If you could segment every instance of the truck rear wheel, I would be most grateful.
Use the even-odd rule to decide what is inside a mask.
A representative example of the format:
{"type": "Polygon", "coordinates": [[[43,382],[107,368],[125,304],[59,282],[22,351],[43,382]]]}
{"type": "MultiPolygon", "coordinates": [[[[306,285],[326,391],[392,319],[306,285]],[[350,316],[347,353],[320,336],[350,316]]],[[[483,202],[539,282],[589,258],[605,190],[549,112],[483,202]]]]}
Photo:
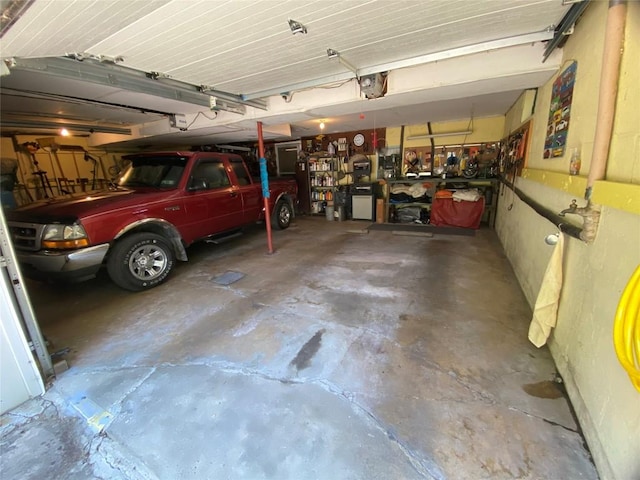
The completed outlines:
{"type": "Polygon", "coordinates": [[[276,206],[273,221],[273,223],[281,229],[285,229],[289,227],[292,219],[293,213],[291,206],[289,202],[285,200],[279,200],[276,206]]]}
{"type": "Polygon", "coordinates": [[[142,232],[127,236],[120,240],[114,245],[107,261],[107,270],[112,281],[121,288],[132,291],[138,291],[155,287],[164,281],[174,266],[174,256],[171,246],[164,237],[152,233],[142,232]]]}

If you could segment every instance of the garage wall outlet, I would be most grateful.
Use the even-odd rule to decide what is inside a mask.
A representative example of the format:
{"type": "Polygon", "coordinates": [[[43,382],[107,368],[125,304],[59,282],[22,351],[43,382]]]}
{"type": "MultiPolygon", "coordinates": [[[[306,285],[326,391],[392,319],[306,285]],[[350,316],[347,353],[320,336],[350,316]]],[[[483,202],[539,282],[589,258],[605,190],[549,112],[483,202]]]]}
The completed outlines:
{"type": "Polygon", "coordinates": [[[174,115],[170,115],[169,120],[170,126],[173,127],[178,128],[182,130],[186,130],[188,125],[187,122],[186,116],[183,114],[172,114],[174,115]]]}

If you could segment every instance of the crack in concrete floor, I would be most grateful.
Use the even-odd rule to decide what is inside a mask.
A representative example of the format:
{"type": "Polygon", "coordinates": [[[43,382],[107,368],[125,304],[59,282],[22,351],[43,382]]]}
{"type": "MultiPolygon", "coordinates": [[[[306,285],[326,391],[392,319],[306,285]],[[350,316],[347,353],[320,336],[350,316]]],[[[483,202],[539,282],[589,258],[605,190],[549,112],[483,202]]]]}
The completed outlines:
{"type": "MultiPolygon", "coordinates": [[[[470,315],[469,302],[486,300],[482,295],[468,299],[469,293],[492,280],[476,275],[464,282],[466,295],[453,292],[431,304],[417,285],[453,281],[449,269],[459,272],[463,262],[479,268],[505,288],[513,287],[502,279],[502,269],[478,261],[484,257],[503,263],[483,234],[474,239],[431,240],[430,246],[438,250],[427,256],[416,239],[393,239],[393,248],[388,250],[389,236],[379,232],[366,238],[337,238],[340,226],[322,224],[320,229],[281,232],[286,238],[297,237],[291,248],[301,247],[275,272],[257,240],[249,238],[225,256],[219,248],[211,254],[195,252],[189,265],[181,266],[171,284],[140,295],[146,308],[138,307],[132,299],[104,284],[99,297],[86,286],[78,288],[99,303],[111,295],[123,299],[127,309],[115,314],[118,324],[109,324],[107,337],[99,330],[93,340],[101,345],[100,354],[80,353],[76,365],[56,382],[62,389],[65,382],[75,388],[104,376],[98,387],[118,421],[142,422],[131,409],[170,368],[207,367],[206,375],[229,382],[271,382],[277,387],[264,387],[270,392],[291,386],[301,389],[315,387],[341,402],[376,429],[371,431],[405,458],[419,478],[478,479],[494,472],[494,478],[510,478],[511,472],[562,472],[567,464],[544,467],[531,461],[549,450],[524,442],[522,448],[528,454],[521,459],[491,449],[480,441],[490,432],[489,441],[498,444],[503,430],[515,421],[502,410],[545,422],[558,420],[523,407],[529,405],[518,383],[532,383],[545,371],[536,364],[527,372],[503,366],[478,357],[483,363],[457,363],[456,350],[467,349],[477,356],[480,339],[449,343],[447,335],[468,335],[481,322],[475,318],[467,324],[455,320],[470,315]],[[234,270],[253,272],[232,287],[202,288],[201,281],[211,278],[212,271],[197,273],[212,264],[221,271],[234,270]],[[287,368],[306,341],[321,328],[326,330],[321,344],[304,370],[294,372],[287,368]],[[475,253],[441,268],[431,262],[465,248],[467,241],[481,242],[475,253]],[[401,274],[391,292],[381,291],[381,266],[375,259],[380,254],[391,278],[401,274]],[[517,389],[505,397],[495,387],[507,374],[517,389]],[[317,265],[305,284],[295,274],[301,265],[317,265]],[[181,299],[207,299],[201,309],[181,299]],[[326,246],[324,251],[314,251],[304,246],[311,243],[326,246]],[[137,352],[136,345],[149,341],[148,352],[137,352]],[[348,265],[330,260],[337,250],[348,265]],[[399,322],[400,314],[412,314],[412,322],[399,322]],[[118,385],[118,374],[130,378],[125,385],[118,385]],[[452,327],[438,319],[451,314],[452,327]],[[162,298],[157,309],[149,308],[156,297],[162,298]],[[170,295],[182,285],[185,289],[177,298],[170,295]],[[115,340],[117,349],[109,350],[103,345],[115,340]],[[153,329],[155,336],[141,336],[145,329],[153,329]],[[353,271],[360,276],[335,280],[353,271]],[[425,338],[422,345],[413,345],[415,337],[425,338]],[[267,283],[257,274],[265,268],[267,283]],[[434,314],[417,318],[426,309],[434,314]],[[254,350],[238,348],[255,344],[254,350]],[[406,293],[402,303],[395,297],[406,293]],[[499,424],[490,425],[494,415],[499,424]],[[126,317],[132,317],[131,330],[126,317]]],[[[103,437],[94,437],[88,451],[105,456],[104,470],[118,468],[123,478],[154,478],[158,467],[136,451],[120,449],[125,423],[108,426],[103,437]]],[[[489,322],[480,335],[501,328],[512,341],[524,330],[510,319],[528,314],[520,292],[514,289],[511,301],[496,301],[497,306],[480,303],[476,317],[489,322]],[[508,317],[502,309],[509,307],[508,317]]],[[[90,328],[87,322],[72,319],[53,332],[72,343],[78,338],[67,333],[79,327],[90,328]]],[[[496,353],[499,360],[516,354],[507,349],[496,353]]],[[[581,464],[587,479],[594,478],[588,468],[581,464]]],[[[257,401],[264,401],[259,390],[252,389],[257,401]]],[[[517,434],[524,434],[523,425],[517,425],[517,434]]],[[[308,397],[306,407],[313,406],[313,397],[308,397]]],[[[179,404],[179,413],[188,406],[179,404]]]]}
{"type": "MultiPolygon", "coordinates": [[[[255,376],[265,380],[272,381],[284,384],[311,385],[319,386],[329,393],[347,401],[355,411],[368,418],[374,423],[379,431],[392,443],[400,449],[416,470],[426,480],[442,480],[446,478],[437,465],[400,440],[391,426],[386,424],[371,411],[357,401],[354,394],[324,379],[318,378],[307,378],[275,377],[258,370],[251,369],[227,362],[191,362],[179,364],[165,364],[154,367],[138,382],[121,397],[118,403],[122,403],[137,390],[141,388],[159,368],[170,367],[201,366],[214,367],[227,374],[246,376],[255,376]]],[[[109,426],[103,432],[95,433],[88,447],[87,452],[95,451],[113,469],[122,473],[124,478],[156,480],[157,476],[146,467],[143,462],[132,462],[130,452],[125,455],[119,451],[123,446],[109,438],[109,426]],[[101,448],[106,442],[110,442],[108,452],[101,448]],[[136,472],[133,477],[127,476],[132,472],[136,472]],[[93,442],[97,442],[96,447],[92,448],[93,442]]],[[[122,370],[118,368],[101,368],[100,372],[110,371],[115,372],[122,370]]],[[[139,368],[143,369],[148,367],[139,366],[134,368],[139,368]]],[[[94,373],[86,370],[85,374],[94,373]]],[[[52,407],[54,402],[48,401],[52,407]]]]}
{"type": "MultiPolygon", "coordinates": [[[[439,480],[445,480],[445,476],[438,466],[420,452],[412,448],[405,442],[401,441],[394,429],[363,404],[357,401],[357,395],[323,378],[298,378],[274,376],[259,370],[248,368],[231,362],[217,361],[203,362],[166,363],[154,367],[142,366],[122,368],[102,368],[96,371],[105,372],[109,371],[116,372],[123,370],[131,370],[132,368],[149,370],[141,379],[121,396],[117,403],[122,403],[145,383],[159,368],[168,367],[203,366],[216,368],[220,371],[231,375],[254,376],[259,378],[284,384],[309,384],[319,386],[330,393],[344,399],[357,411],[371,419],[377,427],[386,437],[391,442],[397,445],[418,472],[425,478],[439,480]]],[[[474,396],[473,401],[481,401],[491,405],[499,405],[529,417],[540,420],[574,433],[578,433],[577,431],[547,419],[522,410],[510,405],[501,405],[494,399],[487,400],[487,396],[481,395],[459,376],[454,374],[454,379],[470,391],[474,396]]],[[[122,463],[126,457],[116,460],[101,452],[106,463],[115,469],[122,471],[118,462],[122,463]]],[[[142,473],[142,468],[140,464],[136,464],[134,468],[130,465],[127,471],[136,470],[141,478],[148,479],[157,478],[152,472],[142,473]]],[[[99,452],[101,443],[109,436],[108,429],[102,434],[97,433],[92,441],[96,440],[100,442],[94,451],[99,452]]],[[[446,374],[451,376],[450,372],[444,370],[441,366],[434,362],[429,362],[430,366],[446,374]]],[[[59,410],[52,401],[47,401],[48,407],[53,407],[59,415],[59,410]]],[[[113,457],[116,451],[112,444],[109,456],[113,457]]],[[[22,416],[27,419],[31,417],[22,416]]]]}

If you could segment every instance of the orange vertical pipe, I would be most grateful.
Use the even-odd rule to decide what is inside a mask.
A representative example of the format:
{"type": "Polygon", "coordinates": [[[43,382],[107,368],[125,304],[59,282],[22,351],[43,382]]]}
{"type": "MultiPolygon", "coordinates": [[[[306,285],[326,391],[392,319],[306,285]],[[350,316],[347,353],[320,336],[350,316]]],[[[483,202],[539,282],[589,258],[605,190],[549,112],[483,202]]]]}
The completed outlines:
{"type": "MultiPolygon", "coordinates": [[[[269,255],[273,253],[272,233],[271,228],[270,214],[269,199],[263,194],[266,227],[267,233],[268,251],[269,255]]],[[[262,122],[258,121],[257,123],[258,141],[259,153],[260,159],[265,158],[263,135],[262,122]]]]}
{"type": "Polygon", "coordinates": [[[622,53],[624,44],[624,34],[627,8],[626,0],[610,0],[606,26],[603,54],[603,61],[599,93],[597,121],[591,163],[587,181],[585,197],[588,201],[591,197],[593,187],[596,181],[605,178],[614,119],[622,53]]]}

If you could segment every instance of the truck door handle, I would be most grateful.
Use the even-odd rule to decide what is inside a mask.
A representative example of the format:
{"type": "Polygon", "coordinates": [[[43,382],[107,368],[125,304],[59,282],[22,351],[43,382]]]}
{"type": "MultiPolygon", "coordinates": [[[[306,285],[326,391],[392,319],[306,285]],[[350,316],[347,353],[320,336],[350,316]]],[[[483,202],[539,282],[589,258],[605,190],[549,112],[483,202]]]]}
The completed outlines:
{"type": "Polygon", "coordinates": [[[230,192],[230,196],[235,198],[236,196],[237,198],[238,193],[236,192],[230,192]]]}

